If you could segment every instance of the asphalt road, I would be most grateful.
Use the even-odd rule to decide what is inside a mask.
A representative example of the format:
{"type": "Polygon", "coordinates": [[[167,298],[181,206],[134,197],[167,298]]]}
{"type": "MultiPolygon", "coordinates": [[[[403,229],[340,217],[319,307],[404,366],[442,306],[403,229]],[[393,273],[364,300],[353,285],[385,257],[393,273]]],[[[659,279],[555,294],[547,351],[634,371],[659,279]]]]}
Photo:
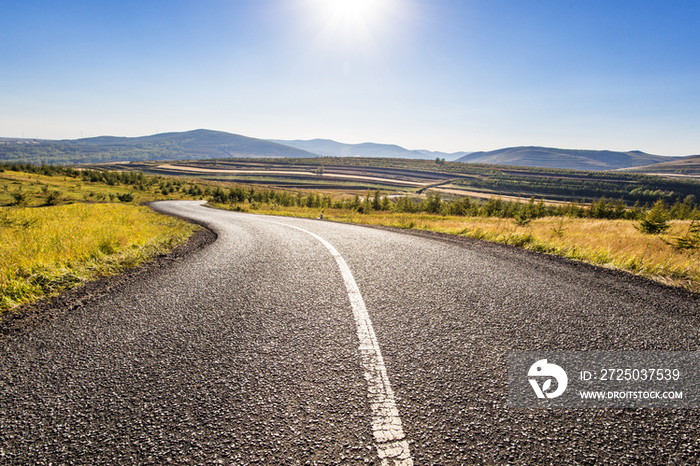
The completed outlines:
{"type": "Polygon", "coordinates": [[[155,209],[204,223],[218,235],[218,240],[196,252],[55,319],[45,319],[0,341],[0,464],[383,464],[402,464],[691,464],[700,462],[700,409],[512,409],[507,406],[507,355],[513,350],[699,350],[700,298],[623,274],[502,246],[424,233],[407,233],[313,220],[269,217],[213,210],[188,201],[157,202],[155,209]]]}

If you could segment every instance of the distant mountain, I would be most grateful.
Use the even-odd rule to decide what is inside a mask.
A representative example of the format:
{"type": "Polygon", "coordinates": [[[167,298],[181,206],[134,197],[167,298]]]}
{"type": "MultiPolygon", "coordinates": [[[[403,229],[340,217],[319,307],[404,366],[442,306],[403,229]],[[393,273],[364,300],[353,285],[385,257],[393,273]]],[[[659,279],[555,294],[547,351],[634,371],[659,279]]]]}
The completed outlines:
{"type": "Polygon", "coordinates": [[[264,158],[269,157],[304,158],[316,157],[316,155],[300,149],[264,140],[223,132],[200,129],[186,132],[164,133],[140,137],[122,137],[104,136],[74,140],[63,140],[59,141],[43,140],[34,141],[30,144],[21,140],[6,140],[0,143],[0,161],[13,162],[18,161],[36,163],[93,163],[117,161],[172,160],[243,157],[264,158]]]}
{"type": "Polygon", "coordinates": [[[460,152],[453,154],[421,150],[409,150],[397,145],[378,144],[374,143],[346,144],[327,139],[299,140],[278,140],[274,139],[270,141],[304,150],[321,156],[344,157],[402,158],[409,159],[427,159],[444,158],[447,160],[453,160],[468,153],[466,152],[460,152]]]}
{"type": "Polygon", "coordinates": [[[248,157],[278,157],[301,158],[313,157],[314,155],[306,151],[268,141],[225,132],[201,129],[185,132],[160,133],[153,135],[133,138],[104,136],[70,141],[79,144],[103,147],[126,148],[145,146],[170,146],[195,158],[248,157]]]}
{"type": "Polygon", "coordinates": [[[640,151],[619,152],[600,150],[578,150],[536,147],[512,147],[486,152],[473,152],[456,160],[460,162],[509,165],[599,171],[612,170],[680,160],[684,157],[669,157],[647,154],[640,151]]]}
{"type": "Polygon", "coordinates": [[[669,174],[694,176],[696,177],[700,176],[700,155],[693,156],[685,157],[678,160],[650,165],[648,165],[625,169],[627,171],[638,173],[648,173],[669,174]]]}
{"type": "MultiPolygon", "coordinates": [[[[249,157],[260,158],[308,158],[321,156],[426,159],[441,158],[463,162],[600,171],[631,168],[657,164],[654,169],[666,169],[666,164],[687,164],[682,166],[669,165],[668,170],[675,173],[683,169],[690,170],[694,162],[682,162],[688,158],[652,155],[637,151],[624,152],[562,149],[538,147],[515,147],[486,152],[464,152],[448,153],[424,150],[409,150],[396,145],[370,143],[356,144],[345,144],[326,139],[302,140],[263,140],[225,132],[200,129],[195,131],[164,133],[139,137],[124,137],[104,136],[72,140],[49,140],[0,138],[0,162],[19,162],[64,164],[81,163],[99,163],[119,161],[146,161],[249,157]]],[[[634,171],[651,171],[647,167],[634,171]]]]}

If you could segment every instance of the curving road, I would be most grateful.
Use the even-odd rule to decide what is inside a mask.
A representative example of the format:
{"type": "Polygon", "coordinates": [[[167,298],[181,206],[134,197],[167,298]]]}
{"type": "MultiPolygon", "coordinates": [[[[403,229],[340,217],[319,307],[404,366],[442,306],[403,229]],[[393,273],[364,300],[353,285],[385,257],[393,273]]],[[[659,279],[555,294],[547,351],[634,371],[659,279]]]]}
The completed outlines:
{"type": "Polygon", "coordinates": [[[213,210],[192,201],[155,202],[153,209],[204,223],[219,236],[212,244],[144,278],[135,279],[59,319],[47,319],[0,342],[0,464],[423,464],[690,464],[700,460],[700,411],[685,409],[552,410],[507,408],[507,354],[513,350],[698,350],[700,346],[700,298],[623,274],[497,245],[419,232],[400,232],[313,220],[261,216],[213,210]]]}

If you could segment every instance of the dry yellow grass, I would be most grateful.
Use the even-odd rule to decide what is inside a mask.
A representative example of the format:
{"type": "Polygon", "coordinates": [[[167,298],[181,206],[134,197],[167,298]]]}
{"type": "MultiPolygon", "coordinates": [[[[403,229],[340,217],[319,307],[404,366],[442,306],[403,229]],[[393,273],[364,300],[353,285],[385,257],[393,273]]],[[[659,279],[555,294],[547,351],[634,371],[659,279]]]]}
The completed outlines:
{"type": "Polygon", "coordinates": [[[116,273],[122,269],[142,263],[186,240],[195,227],[183,221],[157,214],[146,207],[117,204],[74,204],[54,207],[0,209],[0,313],[6,310],[41,297],[55,294],[62,290],[97,277],[116,273]]]}
{"type": "MultiPolygon", "coordinates": [[[[553,217],[532,220],[528,226],[517,226],[512,219],[472,217],[446,217],[433,215],[378,212],[362,214],[349,210],[325,209],[323,219],[362,224],[379,225],[426,230],[492,241],[626,271],[651,278],[664,283],[700,292],[700,250],[680,250],[673,246],[674,239],[686,234],[690,221],[670,221],[671,228],[664,235],[649,235],[639,232],[635,227],[636,222],[625,220],[605,220],[553,217]]],[[[318,217],[320,210],[297,207],[274,208],[263,204],[259,209],[250,211],[256,213],[314,218],[318,217]]]]}

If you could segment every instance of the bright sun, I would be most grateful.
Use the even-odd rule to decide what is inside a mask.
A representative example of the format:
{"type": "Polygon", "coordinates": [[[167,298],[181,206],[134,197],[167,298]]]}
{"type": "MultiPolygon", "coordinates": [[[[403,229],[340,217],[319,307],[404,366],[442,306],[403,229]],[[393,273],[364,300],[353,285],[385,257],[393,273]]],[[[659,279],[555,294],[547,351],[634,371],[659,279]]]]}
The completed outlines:
{"type": "Polygon", "coordinates": [[[372,23],[378,20],[380,16],[384,13],[390,0],[320,0],[319,3],[325,12],[324,16],[338,26],[347,27],[368,26],[368,23],[372,23]]]}
{"type": "Polygon", "coordinates": [[[355,50],[366,50],[370,47],[376,47],[391,29],[390,21],[397,8],[398,0],[300,0],[305,1],[314,20],[319,27],[315,42],[326,49],[338,47],[350,47],[355,50]]]}
{"type": "Polygon", "coordinates": [[[328,6],[334,15],[341,16],[350,19],[360,19],[364,16],[372,12],[372,10],[378,8],[382,2],[379,0],[327,0],[328,6]]]}

